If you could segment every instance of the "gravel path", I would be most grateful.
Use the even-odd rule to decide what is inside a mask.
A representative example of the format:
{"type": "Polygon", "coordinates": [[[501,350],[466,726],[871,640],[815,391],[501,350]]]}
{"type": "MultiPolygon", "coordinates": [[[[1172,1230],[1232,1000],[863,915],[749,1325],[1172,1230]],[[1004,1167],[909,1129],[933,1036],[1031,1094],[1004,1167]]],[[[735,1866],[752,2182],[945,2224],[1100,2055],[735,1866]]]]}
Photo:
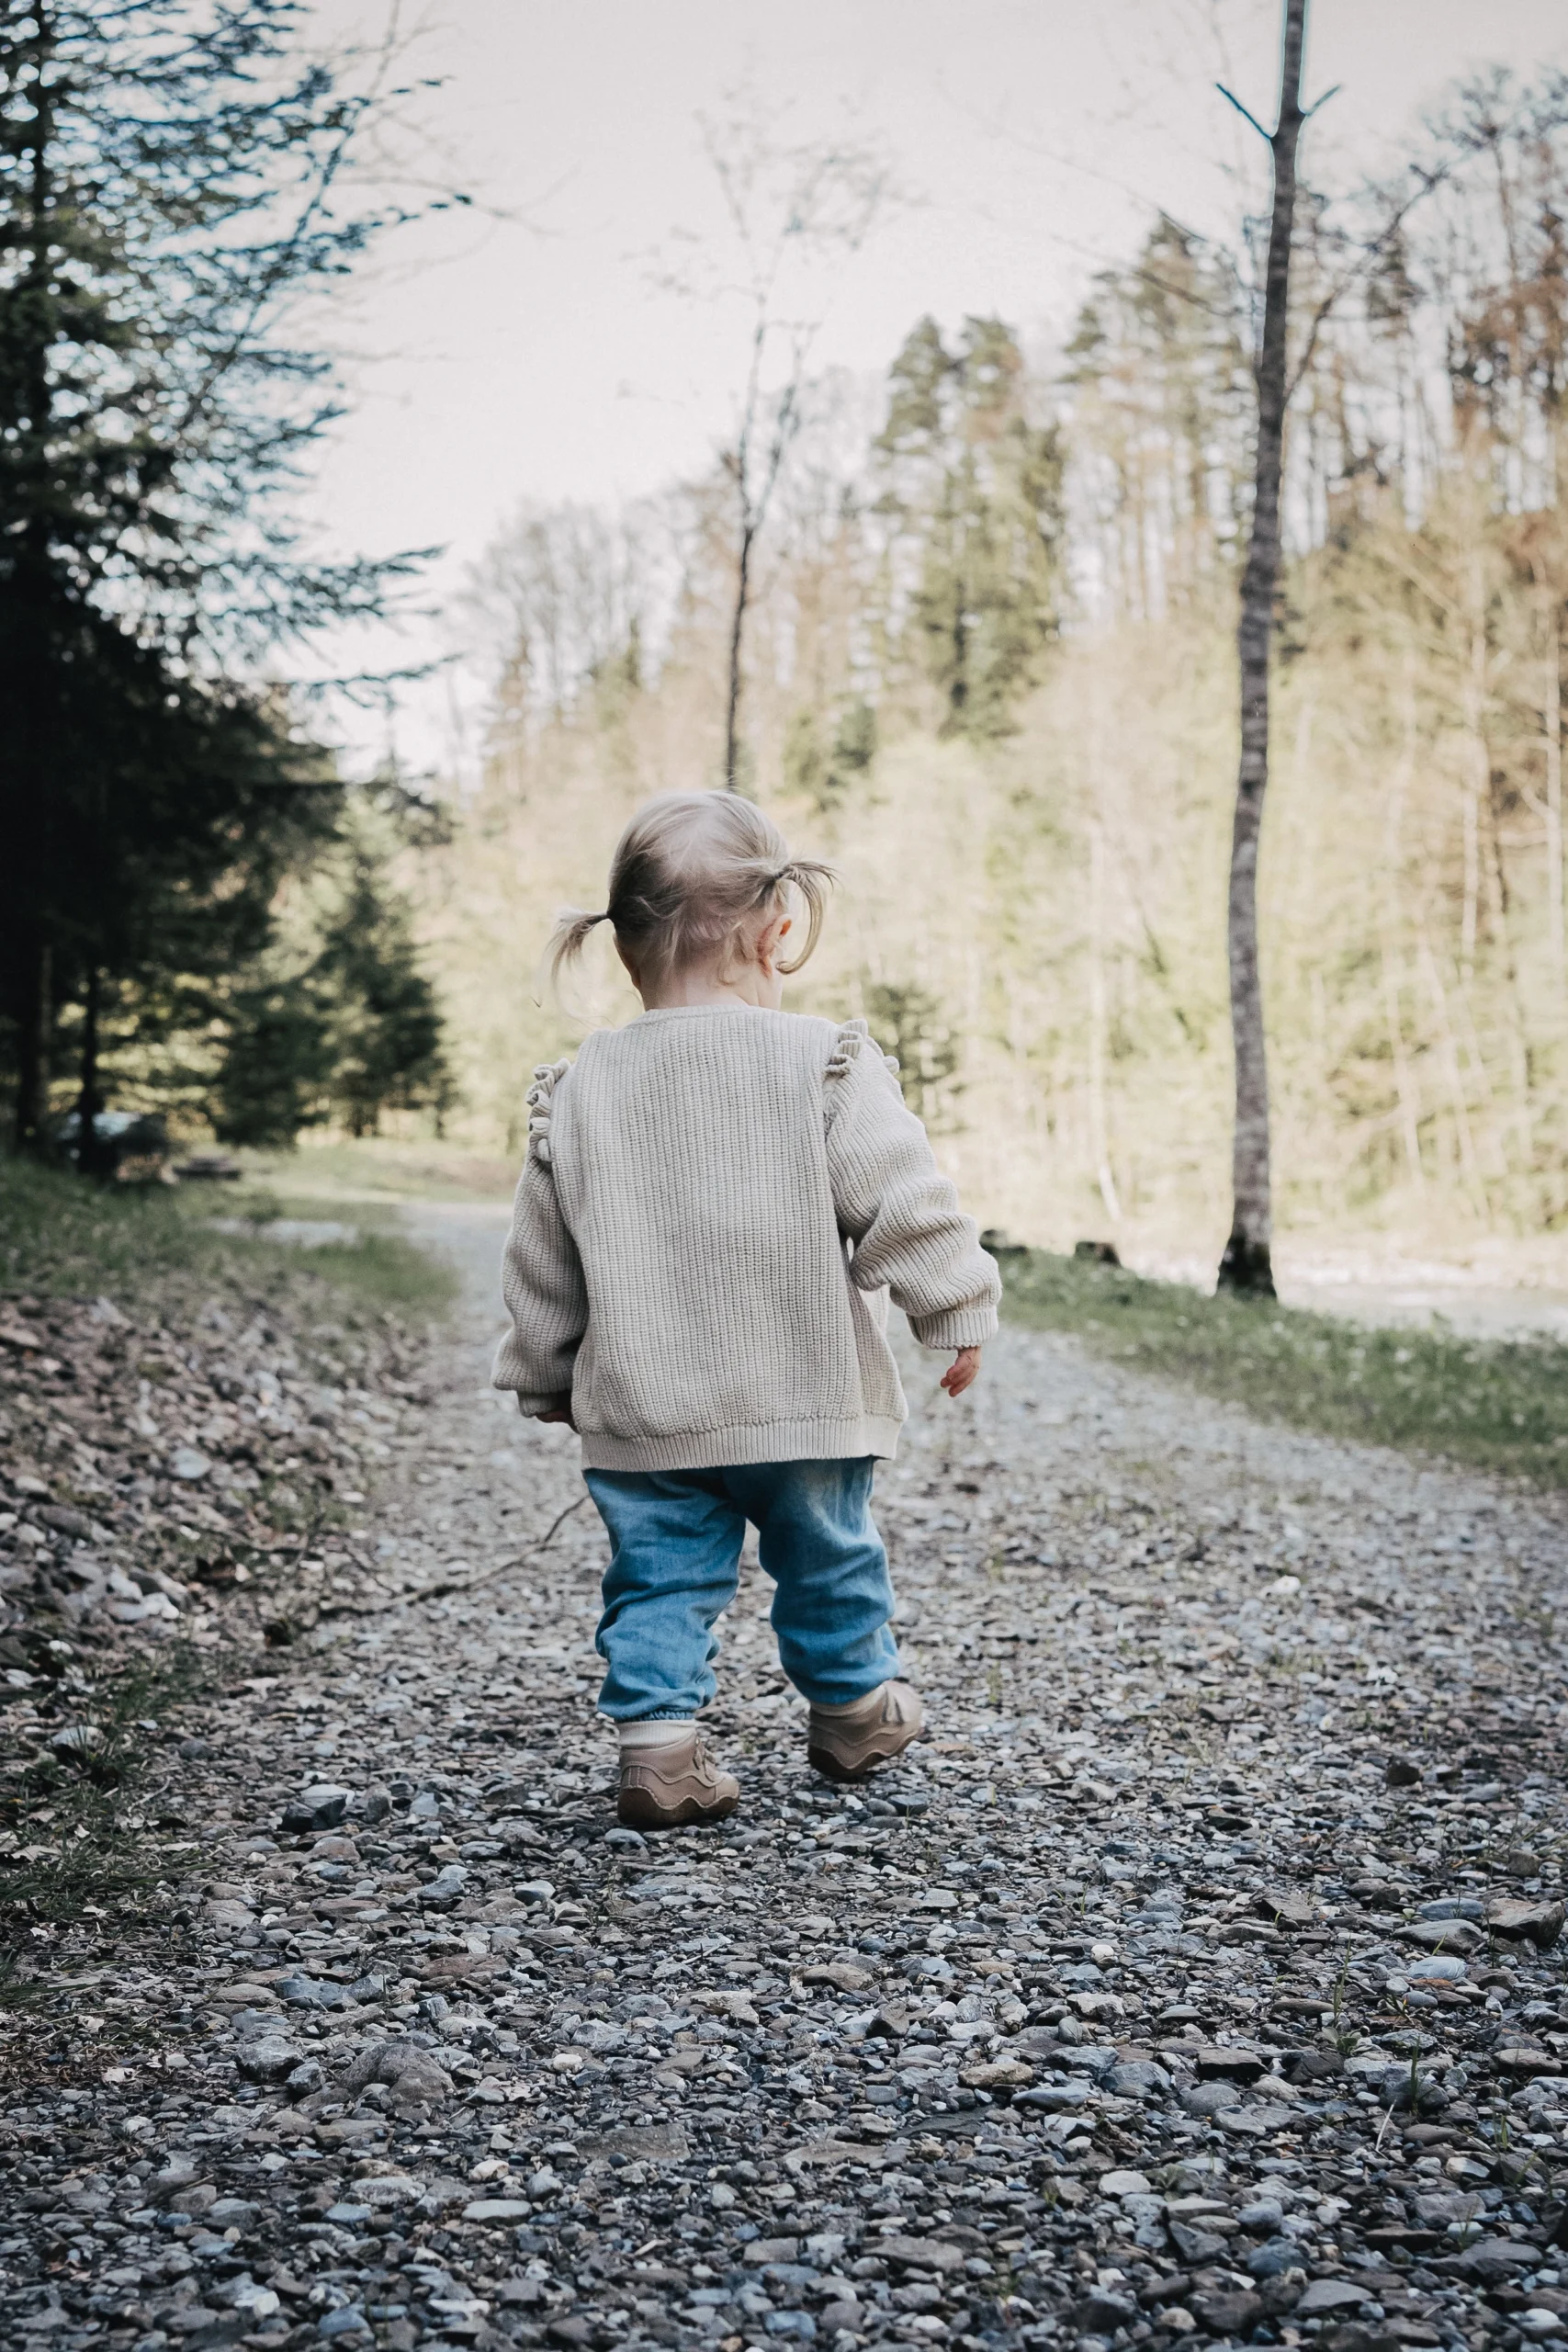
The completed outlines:
{"type": "Polygon", "coordinates": [[[465,1268],[466,1331],[442,1348],[372,1501],[377,1576],[344,1589],[309,1638],[212,1700],[175,1768],[184,1814],[204,1840],[177,1938],[61,1948],[82,2030],[54,2077],[20,2066],[3,2128],[13,2168],[5,2282],[7,2340],[156,2352],[174,2345],[660,2345],[1162,2346],[1183,2336],[1329,2346],[1337,2352],[1550,2337],[1568,2325],[1568,2015],[1561,1984],[1563,1502],[1289,1432],[1094,1363],[1067,1341],[1009,1331],[962,1406],[935,1396],[939,1359],[910,1363],[914,1423],[878,1503],[896,1564],[907,1667],[927,1693],[932,1738],[860,1794],[829,1790],[805,1769],[803,1709],[778,1676],[754,1563],[730,1619],[713,1730],[744,1792],[730,1825],[646,1841],[613,1824],[613,1746],[593,1717],[596,1532],[568,1434],[525,1426],[485,1385],[499,1215],[426,1210],[416,1227],[465,1268]]]}

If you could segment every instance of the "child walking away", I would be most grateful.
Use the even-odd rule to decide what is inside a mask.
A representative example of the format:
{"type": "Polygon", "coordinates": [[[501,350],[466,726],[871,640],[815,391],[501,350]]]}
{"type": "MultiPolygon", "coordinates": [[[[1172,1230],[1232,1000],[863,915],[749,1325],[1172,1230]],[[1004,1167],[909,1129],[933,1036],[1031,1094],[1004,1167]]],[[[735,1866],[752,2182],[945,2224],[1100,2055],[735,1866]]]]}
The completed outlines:
{"type": "Polygon", "coordinates": [[[866,1026],[783,1012],[782,986],[817,944],[829,869],[791,855],[772,820],[739,796],[716,791],[656,799],[632,820],[615,852],[605,911],[561,918],[553,946],[557,975],[604,920],[646,1011],[623,1028],[592,1033],[574,1061],[538,1070],[502,1280],[512,1327],[497,1355],[494,1385],[516,1391],[522,1413],[579,1431],[586,1481],[611,1539],[597,1647],[608,1665],[599,1706],[619,1729],[621,1821],[656,1829],[723,1817],[736,1806],[739,1784],[713,1759],[695,1719],[715,1692],[716,1621],[733,1599],[747,1521],[756,1525],[783,1668],[808,1702],[807,1758],[830,1779],[854,1781],[902,1752],[923,1727],[919,1697],[899,1676],[886,1555],[870,1511],[874,1460],[893,1455],[907,1407],[884,1328],[890,1296],[924,1346],[955,1354],[941,1385],[954,1398],[971,1385],[996,1320],[998,1277],[866,1026]],[[809,918],[804,945],[791,953],[796,899],[809,918]]]}

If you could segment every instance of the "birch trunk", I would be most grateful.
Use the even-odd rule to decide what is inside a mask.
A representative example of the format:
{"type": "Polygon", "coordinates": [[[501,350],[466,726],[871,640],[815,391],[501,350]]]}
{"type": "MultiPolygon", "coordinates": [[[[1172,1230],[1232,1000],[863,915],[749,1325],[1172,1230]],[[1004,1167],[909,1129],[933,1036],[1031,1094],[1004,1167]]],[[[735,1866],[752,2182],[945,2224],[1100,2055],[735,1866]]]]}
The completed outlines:
{"type": "Polygon", "coordinates": [[[1303,119],[1300,98],[1306,0],[1285,0],[1278,127],[1269,141],[1273,161],[1273,200],[1265,285],[1263,331],[1258,366],[1258,424],[1250,540],[1241,590],[1237,639],[1240,674],[1241,751],[1233,831],[1227,929],[1235,1071],[1232,1230],[1218,1271],[1221,1289],[1272,1296],[1270,1141],[1267,1052],[1258,949],[1257,875],[1269,747],[1269,657],[1280,559],[1283,426],[1288,396],[1287,336],[1297,151],[1303,119]]]}
{"type": "Polygon", "coordinates": [[[725,787],[732,792],[739,789],[740,744],[739,720],[741,694],[744,628],[750,602],[751,559],[755,527],[743,500],[739,549],[736,590],[728,644],[724,770],[725,787]]]}
{"type": "Polygon", "coordinates": [[[1547,892],[1550,951],[1557,1000],[1553,1009],[1553,1027],[1560,1017],[1565,978],[1562,799],[1562,722],[1561,676],[1562,650],[1558,609],[1548,600],[1546,609],[1546,662],[1541,718],[1545,772],[1547,892]]]}

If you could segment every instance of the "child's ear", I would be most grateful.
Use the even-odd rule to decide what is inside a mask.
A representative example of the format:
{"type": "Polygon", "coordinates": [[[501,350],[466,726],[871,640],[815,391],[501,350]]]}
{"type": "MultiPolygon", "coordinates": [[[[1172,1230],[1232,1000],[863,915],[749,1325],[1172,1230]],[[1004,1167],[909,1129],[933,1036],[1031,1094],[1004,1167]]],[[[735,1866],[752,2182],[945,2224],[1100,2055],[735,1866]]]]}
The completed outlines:
{"type": "Polygon", "coordinates": [[[792,928],[792,918],[786,913],[772,917],[756,936],[752,952],[755,960],[762,969],[771,969],[776,963],[784,939],[792,928]]]}

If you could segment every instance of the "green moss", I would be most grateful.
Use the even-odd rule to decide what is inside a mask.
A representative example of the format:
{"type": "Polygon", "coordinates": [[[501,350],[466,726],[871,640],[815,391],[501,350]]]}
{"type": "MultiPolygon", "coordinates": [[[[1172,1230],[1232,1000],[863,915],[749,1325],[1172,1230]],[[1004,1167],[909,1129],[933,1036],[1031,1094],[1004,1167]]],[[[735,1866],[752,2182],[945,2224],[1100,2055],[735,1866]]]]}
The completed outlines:
{"type": "Polygon", "coordinates": [[[1334,1435],[1422,1451],[1552,1486],[1568,1486],[1568,1348],[1551,1340],[1477,1340],[1439,1327],[1424,1330],[1376,1329],[1271,1302],[1204,1296],[1186,1287],[1042,1251],[1028,1251],[1004,1261],[1005,1312],[1016,1323],[1074,1333],[1097,1353],[1246,1406],[1263,1418],[1334,1435]]]}
{"type": "Polygon", "coordinates": [[[434,1317],[450,1306],[457,1281],[450,1268],[398,1234],[378,1231],[308,1251],[264,1239],[254,1230],[235,1234],[214,1231],[211,1219],[240,1213],[254,1228],[278,1212],[278,1202],[251,1193],[240,1204],[216,1187],[98,1186],[70,1173],[16,1160],[0,1160],[0,1294],[80,1297],[102,1293],[130,1305],[156,1294],[163,1306],[186,1287],[300,1288],[321,1283],[369,1307],[434,1317]]]}
{"type": "Polygon", "coordinates": [[[177,1824],[161,1821],[153,1774],[158,1741],[186,1706],[204,1698],[237,1669],[232,1658],[181,1642],[72,1692],[71,1719],[89,1731],[81,1747],[58,1751],[41,1732],[34,1753],[23,1749],[0,1797],[0,1826],[19,1841],[0,1866],[0,2008],[39,2007],[49,1987],[35,1971],[26,1939],[29,1924],[78,1922],[92,1906],[100,1920],[144,1921],[158,1906],[168,1867],[154,1832],[177,1824]]]}

